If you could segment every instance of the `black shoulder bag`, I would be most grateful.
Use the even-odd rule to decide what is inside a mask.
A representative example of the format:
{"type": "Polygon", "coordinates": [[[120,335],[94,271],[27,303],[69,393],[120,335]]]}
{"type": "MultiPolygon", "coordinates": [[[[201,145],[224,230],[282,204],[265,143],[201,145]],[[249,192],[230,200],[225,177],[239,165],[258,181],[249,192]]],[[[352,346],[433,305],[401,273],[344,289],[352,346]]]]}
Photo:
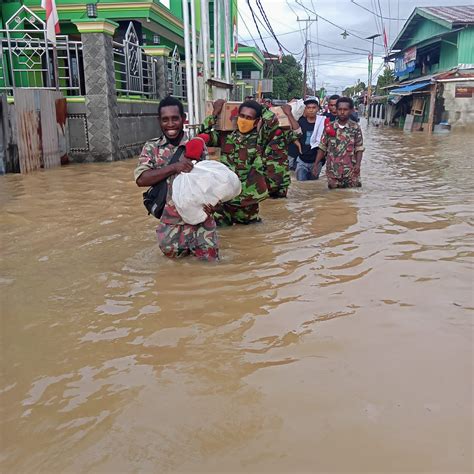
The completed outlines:
{"type": "MultiPolygon", "coordinates": [[[[150,187],[147,191],[143,193],[143,203],[148,212],[148,215],[152,215],[158,219],[161,218],[166,203],[168,191],[168,178],[165,179],[150,187]]],[[[176,151],[168,164],[169,165],[176,163],[180,158],[184,151],[184,147],[180,146],[176,151]]]]}

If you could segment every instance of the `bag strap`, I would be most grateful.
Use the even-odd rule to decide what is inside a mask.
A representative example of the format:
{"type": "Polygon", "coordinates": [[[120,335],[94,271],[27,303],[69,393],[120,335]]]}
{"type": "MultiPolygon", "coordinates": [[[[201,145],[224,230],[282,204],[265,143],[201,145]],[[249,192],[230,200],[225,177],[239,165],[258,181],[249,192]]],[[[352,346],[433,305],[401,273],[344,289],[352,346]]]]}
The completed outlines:
{"type": "Polygon", "coordinates": [[[174,164],[175,163],[179,160],[185,149],[185,147],[183,146],[179,146],[177,150],[175,152],[173,156],[169,162],[168,165],[174,164]]]}

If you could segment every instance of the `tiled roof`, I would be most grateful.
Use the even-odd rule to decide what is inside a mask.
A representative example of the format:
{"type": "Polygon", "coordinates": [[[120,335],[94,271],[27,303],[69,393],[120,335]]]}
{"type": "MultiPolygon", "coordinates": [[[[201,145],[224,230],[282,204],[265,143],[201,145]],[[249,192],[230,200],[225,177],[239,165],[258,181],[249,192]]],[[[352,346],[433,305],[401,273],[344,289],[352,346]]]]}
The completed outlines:
{"type": "Polygon", "coordinates": [[[418,9],[424,11],[427,13],[449,22],[453,24],[474,24],[474,6],[470,6],[464,5],[466,6],[428,7],[421,7],[418,9]]]}

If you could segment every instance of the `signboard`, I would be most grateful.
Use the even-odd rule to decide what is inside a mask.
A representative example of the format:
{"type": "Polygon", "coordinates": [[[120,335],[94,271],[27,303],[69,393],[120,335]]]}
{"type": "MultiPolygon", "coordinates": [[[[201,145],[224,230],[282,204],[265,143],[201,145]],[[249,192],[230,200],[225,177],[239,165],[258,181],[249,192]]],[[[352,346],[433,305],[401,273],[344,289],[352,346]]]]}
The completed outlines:
{"type": "Polygon", "coordinates": [[[415,70],[416,66],[416,62],[417,48],[415,47],[410,47],[406,51],[395,58],[395,75],[399,77],[400,76],[407,75],[415,70]]]}
{"type": "Polygon", "coordinates": [[[468,86],[464,86],[456,85],[455,90],[455,98],[472,98],[473,94],[474,87],[468,86]]]}
{"type": "Polygon", "coordinates": [[[415,47],[411,47],[404,52],[404,62],[407,63],[411,62],[416,60],[417,48],[415,47]]]}

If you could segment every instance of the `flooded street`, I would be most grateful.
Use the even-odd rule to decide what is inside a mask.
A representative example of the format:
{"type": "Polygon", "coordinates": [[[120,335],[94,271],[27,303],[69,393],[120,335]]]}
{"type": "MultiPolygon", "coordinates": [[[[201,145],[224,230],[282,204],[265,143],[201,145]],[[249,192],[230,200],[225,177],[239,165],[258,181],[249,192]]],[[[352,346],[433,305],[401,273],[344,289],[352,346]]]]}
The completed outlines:
{"type": "Polygon", "coordinates": [[[173,262],[162,257],[155,240],[156,220],[147,216],[132,175],[136,160],[106,164],[75,165],[24,176],[10,175],[0,178],[2,264],[0,276],[2,318],[1,333],[1,472],[11,473],[213,472],[217,473],[308,472],[472,472],[473,247],[472,194],[474,137],[466,133],[427,137],[393,130],[365,129],[366,147],[362,171],[363,189],[328,191],[325,177],[318,182],[292,183],[288,200],[264,201],[261,225],[227,228],[220,232],[223,261],[215,265],[188,260],[173,262]]]}

